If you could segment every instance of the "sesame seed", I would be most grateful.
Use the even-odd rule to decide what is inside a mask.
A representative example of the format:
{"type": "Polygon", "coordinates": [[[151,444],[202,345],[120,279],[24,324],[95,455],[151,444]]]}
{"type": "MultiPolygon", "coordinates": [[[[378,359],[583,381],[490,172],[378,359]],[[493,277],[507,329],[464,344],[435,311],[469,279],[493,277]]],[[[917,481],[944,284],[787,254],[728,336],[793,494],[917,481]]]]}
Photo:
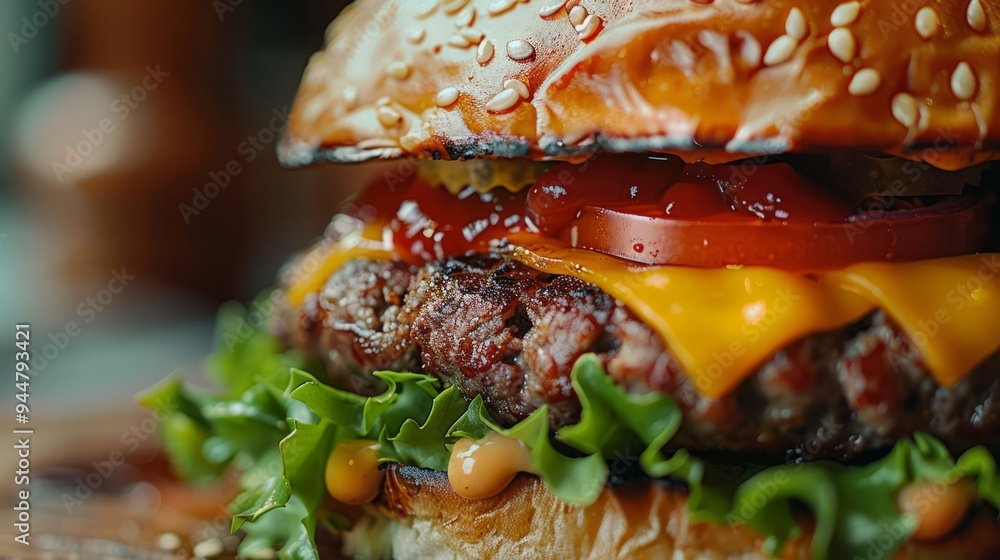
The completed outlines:
{"type": "Polygon", "coordinates": [[[787,35],[783,35],[775,40],[768,48],[764,56],[764,64],[770,66],[782,63],[789,59],[797,46],[797,41],[792,37],[787,35]]]}
{"type": "Polygon", "coordinates": [[[534,49],[531,44],[523,40],[514,40],[507,43],[506,47],[507,55],[511,60],[520,61],[525,60],[534,55],[534,49]]]}
{"type": "Polygon", "coordinates": [[[466,27],[471,25],[474,21],[476,14],[476,9],[470,6],[464,9],[456,16],[455,23],[456,27],[466,27]]]}
{"type": "Polygon", "coordinates": [[[448,38],[447,43],[449,45],[458,48],[465,48],[470,46],[471,44],[467,38],[460,34],[453,34],[448,38]]]}
{"type": "Polygon", "coordinates": [[[916,31],[923,39],[928,40],[932,38],[937,34],[939,26],[939,20],[936,12],[933,7],[927,6],[922,8],[917,12],[914,23],[916,31]]]}
{"type": "Polygon", "coordinates": [[[400,146],[398,141],[386,138],[372,138],[368,139],[362,140],[355,145],[360,150],[383,149],[386,148],[399,148],[400,146]]]}
{"type": "Polygon", "coordinates": [[[382,106],[389,105],[392,101],[390,97],[386,96],[383,96],[376,100],[376,106],[382,106]]]}
{"type": "Polygon", "coordinates": [[[985,30],[987,25],[985,12],[981,3],[980,0],[972,0],[968,6],[966,14],[968,24],[974,31],[981,32],[985,30]]]}
{"type": "Polygon", "coordinates": [[[193,556],[200,558],[215,558],[221,555],[225,552],[225,547],[222,541],[217,538],[212,538],[200,542],[195,545],[193,549],[193,556]]]}
{"type": "Polygon", "coordinates": [[[512,8],[516,4],[516,0],[495,0],[489,5],[488,10],[489,14],[493,15],[497,15],[505,12],[512,8]]]}
{"type": "Polygon", "coordinates": [[[503,112],[515,106],[521,99],[517,91],[510,89],[504,89],[504,90],[492,98],[486,105],[486,109],[491,112],[503,112]]]}
{"type": "Polygon", "coordinates": [[[440,107],[446,107],[451,105],[457,101],[460,91],[454,87],[446,87],[438,92],[435,98],[435,104],[440,107]]]}
{"type": "Polygon", "coordinates": [[[438,6],[438,0],[427,0],[422,3],[417,5],[415,14],[418,19],[423,19],[428,17],[433,14],[438,6]]]}
{"type": "Polygon", "coordinates": [[[444,0],[443,5],[443,9],[444,13],[451,15],[455,14],[463,8],[469,3],[469,0],[444,0]]]}
{"type": "Polygon", "coordinates": [[[581,41],[586,41],[596,34],[602,22],[600,17],[589,13],[580,25],[575,26],[578,36],[581,41]]]}
{"type": "Polygon", "coordinates": [[[800,41],[807,35],[808,29],[804,14],[799,8],[793,8],[787,17],[785,26],[786,34],[800,41]]]}
{"type": "Polygon", "coordinates": [[[855,73],[848,87],[849,94],[856,96],[867,96],[872,94],[877,90],[881,83],[881,75],[877,70],[870,68],[864,68],[855,73]]]}
{"type": "Polygon", "coordinates": [[[745,31],[740,31],[736,33],[742,40],[740,48],[740,56],[746,66],[750,68],[756,68],[761,64],[762,51],[762,47],[760,43],[754,35],[745,31]]]}
{"type": "Polygon", "coordinates": [[[954,94],[961,100],[966,101],[972,99],[976,93],[977,83],[976,75],[970,65],[966,62],[960,62],[951,76],[951,87],[954,94]]]}
{"type": "Polygon", "coordinates": [[[390,128],[398,124],[402,119],[402,115],[395,109],[387,105],[377,107],[376,114],[379,121],[385,128],[390,128]]]}
{"type": "Polygon", "coordinates": [[[840,4],[836,7],[832,13],[830,21],[836,27],[844,27],[853,24],[856,20],[860,11],[860,2],[856,1],[851,1],[840,4]]]}
{"type": "Polygon", "coordinates": [[[484,37],[484,33],[480,30],[472,28],[460,30],[460,34],[471,44],[475,44],[477,45],[482,41],[484,37]]]}
{"type": "Polygon", "coordinates": [[[587,10],[582,6],[578,4],[572,7],[569,13],[569,18],[571,23],[575,26],[581,25],[588,14],[587,10]]]}
{"type": "Polygon", "coordinates": [[[567,0],[561,0],[553,4],[539,9],[539,15],[544,18],[549,17],[553,15],[562,9],[563,9],[567,2],[567,0]]]}
{"type": "Polygon", "coordinates": [[[918,117],[918,107],[915,98],[907,93],[903,92],[893,97],[891,104],[892,113],[896,120],[906,127],[911,128],[916,125],[918,117]]]}
{"type": "Polygon", "coordinates": [[[491,60],[494,54],[494,44],[489,40],[483,40],[479,45],[477,51],[476,60],[480,65],[484,65],[491,60]]]}
{"type": "Polygon", "coordinates": [[[404,80],[410,75],[410,68],[404,61],[397,61],[388,65],[386,69],[386,74],[391,77],[398,80],[404,80]]]}
{"type": "Polygon", "coordinates": [[[426,30],[423,28],[413,28],[406,34],[406,38],[409,42],[413,44],[417,44],[421,43],[424,39],[426,35],[426,30]]]}
{"type": "Polygon", "coordinates": [[[181,538],[176,533],[166,532],[159,535],[156,540],[156,547],[161,550],[170,551],[177,551],[182,545],[181,538]]]}
{"type": "Polygon", "coordinates": [[[512,89],[517,92],[520,97],[526,99],[530,97],[530,93],[526,85],[522,81],[515,79],[510,79],[505,81],[503,85],[505,89],[512,89]]]}
{"type": "Polygon", "coordinates": [[[839,61],[846,63],[850,63],[854,58],[856,50],[856,41],[852,32],[846,28],[837,28],[832,31],[828,37],[828,45],[831,52],[839,61]]]}

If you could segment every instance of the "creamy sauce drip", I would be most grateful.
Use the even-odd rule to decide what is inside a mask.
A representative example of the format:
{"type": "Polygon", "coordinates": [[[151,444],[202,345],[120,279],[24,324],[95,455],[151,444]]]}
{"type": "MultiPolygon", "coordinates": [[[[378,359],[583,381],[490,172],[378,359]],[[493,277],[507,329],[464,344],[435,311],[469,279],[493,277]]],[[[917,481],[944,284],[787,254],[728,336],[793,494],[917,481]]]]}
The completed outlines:
{"type": "Polygon", "coordinates": [[[448,467],[448,476],[453,489],[460,495],[469,500],[481,500],[495,496],[505,489],[519,472],[533,472],[532,460],[529,449],[520,441],[493,433],[482,439],[474,441],[466,438],[460,439],[453,448],[448,467]]]}

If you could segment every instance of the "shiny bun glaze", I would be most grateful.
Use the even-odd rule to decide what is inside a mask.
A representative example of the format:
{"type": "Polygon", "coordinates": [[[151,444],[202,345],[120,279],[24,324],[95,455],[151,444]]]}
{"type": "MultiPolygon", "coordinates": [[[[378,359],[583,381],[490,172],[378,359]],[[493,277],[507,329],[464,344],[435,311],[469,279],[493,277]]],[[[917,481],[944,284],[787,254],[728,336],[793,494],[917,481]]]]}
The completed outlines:
{"type": "Polygon", "coordinates": [[[680,153],[691,159],[730,160],[749,154],[844,148],[871,150],[925,160],[949,170],[994,158],[1000,146],[1000,3],[983,0],[905,0],[900,2],[819,0],[359,0],[330,26],[327,47],[310,59],[280,152],[284,164],[305,165],[318,160],[361,161],[374,158],[427,157],[454,159],[482,156],[574,159],[598,150],[629,152],[649,150],[680,153]]]}
{"type": "MultiPolygon", "coordinates": [[[[754,560],[768,558],[761,553],[762,538],[741,525],[688,524],[685,490],[666,484],[639,482],[606,488],[594,504],[585,508],[567,505],[551,495],[536,476],[521,474],[501,495],[481,501],[467,501],[452,490],[445,473],[392,465],[388,469],[380,507],[402,525],[394,537],[393,551],[396,558],[474,558],[487,559],[670,558],[680,560],[732,558],[754,560]]],[[[892,556],[893,560],[972,558],[996,558],[1000,551],[1000,536],[993,513],[981,508],[947,538],[932,542],[908,541],[892,556]]],[[[791,541],[784,548],[782,559],[808,559],[809,530],[806,534],[791,541]]]]}

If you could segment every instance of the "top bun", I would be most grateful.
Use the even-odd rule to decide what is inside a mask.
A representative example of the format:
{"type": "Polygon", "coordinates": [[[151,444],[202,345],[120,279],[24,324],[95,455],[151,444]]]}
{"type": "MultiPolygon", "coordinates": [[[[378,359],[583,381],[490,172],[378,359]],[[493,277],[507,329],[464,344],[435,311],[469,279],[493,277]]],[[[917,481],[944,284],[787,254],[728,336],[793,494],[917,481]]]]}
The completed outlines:
{"type": "Polygon", "coordinates": [[[1000,3],[989,0],[514,0],[358,0],[329,27],[327,48],[311,57],[278,155],[286,165],[305,165],[317,160],[350,161],[408,156],[458,159],[483,156],[573,159],[598,150],[675,152],[689,159],[732,160],[747,155],[850,148],[920,159],[942,168],[955,169],[992,159],[1000,146],[1000,3]]]}

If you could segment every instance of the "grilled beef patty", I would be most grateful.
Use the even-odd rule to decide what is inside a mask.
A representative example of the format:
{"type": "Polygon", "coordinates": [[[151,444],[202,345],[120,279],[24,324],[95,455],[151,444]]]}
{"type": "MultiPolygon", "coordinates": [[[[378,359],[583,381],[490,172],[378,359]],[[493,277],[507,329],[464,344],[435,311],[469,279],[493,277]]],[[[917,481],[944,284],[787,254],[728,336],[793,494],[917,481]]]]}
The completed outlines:
{"type": "Polygon", "coordinates": [[[590,351],[602,357],[608,373],[631,392],[655,390],[671,394],[684,411],[684,421],[672,444],[700,453],[737,452],[785,460],[848,459],[863,451],[890,446],[898,439],[915,431],[928,432],[958,450],[980,443],[995,444],[1000,440],[1000,353],[952,388],[937,385],[906,336],[881,311],[838,331],[815,334],[782,349],[725,397],[715,399],[701,395],[658,335],[618,301],[596,287],[572,277],[539,272],[500,254],[480,254],[414,267],[400,263],[364,260],[349,261],[331,277],[324,288],[296,309],[286,305],[279,329],[286,342],[322,367],[329,383],[364,395],[379,390],[371,372],[384,369],[427,372],[460,389],[469,399],[481,394],[491,414],[506,426],[512,425],[547,403],[553,428],[577,421],[580,408],[569,381],[572,365],[579,356],[590,351]]]}

